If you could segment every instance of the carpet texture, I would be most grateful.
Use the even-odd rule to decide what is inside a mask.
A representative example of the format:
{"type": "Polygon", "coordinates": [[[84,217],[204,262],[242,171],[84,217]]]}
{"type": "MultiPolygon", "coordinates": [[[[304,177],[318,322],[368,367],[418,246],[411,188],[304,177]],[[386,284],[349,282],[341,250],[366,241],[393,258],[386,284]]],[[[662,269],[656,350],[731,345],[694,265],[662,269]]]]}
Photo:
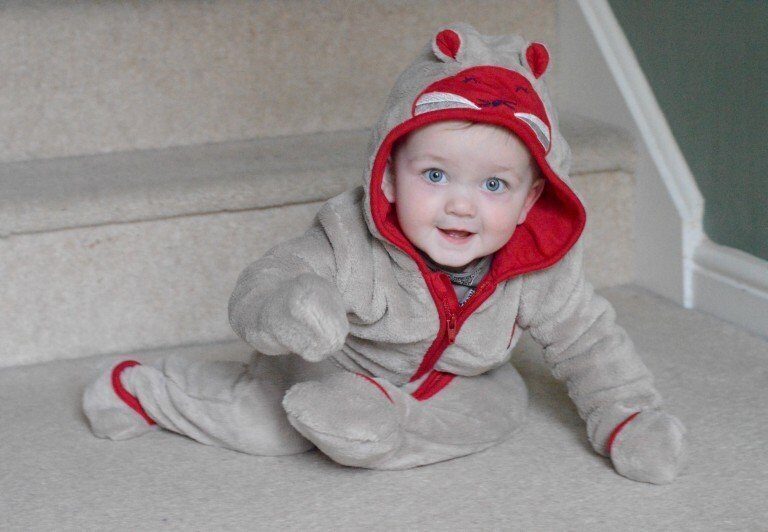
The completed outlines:
{"type": "MultiPolygon", "coordinates": [[[[531,390],[528,427],[511,440],[474,455],[404,471],[372,471],[339,466],[315,450],[286,457],[257,457],[199,444],[170,432],[158,431],[122,443],[94,438],[80,409],[82,391],[103,356],[0,370],[0,530],[64,530],[101,529],[124,530],[275,530],[495,529],[556,530],[768,530],[768,473],[766,409],[768,402],[768,341],[708,315],[684,309],[641,288],[625,285],[598,291],[616,307],[618,323],[626,328],[652,373],[669,412],[679,417],[690,431],[691,461],[675,482],[664,487],[634,482],[615,474],[608,460],[594,453],[563,384],[551,378],[540,359],[540,349],[524,335],[513,360],[531,390]]],[[[233,343],[173,349],[189,356],[216,359],[245,359],[249,349],[244,343],[233,343]]],[[[135,359],[146,362],[171,351],[135,354],[135,359]]]]}

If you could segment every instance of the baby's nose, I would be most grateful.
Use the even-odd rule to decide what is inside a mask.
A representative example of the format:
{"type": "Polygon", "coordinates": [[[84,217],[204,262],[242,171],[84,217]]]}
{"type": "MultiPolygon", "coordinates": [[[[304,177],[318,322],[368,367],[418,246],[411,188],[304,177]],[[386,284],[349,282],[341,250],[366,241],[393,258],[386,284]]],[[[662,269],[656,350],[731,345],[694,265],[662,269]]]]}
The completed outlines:
{"type": "Polygon", "coordinates": [[[461,216],[472,216],[475,214],[476,208],[474,200],[469,196],[465,194],[453,194],[449,199],[446,205],[446,211],[450,214],[461,216]]]}

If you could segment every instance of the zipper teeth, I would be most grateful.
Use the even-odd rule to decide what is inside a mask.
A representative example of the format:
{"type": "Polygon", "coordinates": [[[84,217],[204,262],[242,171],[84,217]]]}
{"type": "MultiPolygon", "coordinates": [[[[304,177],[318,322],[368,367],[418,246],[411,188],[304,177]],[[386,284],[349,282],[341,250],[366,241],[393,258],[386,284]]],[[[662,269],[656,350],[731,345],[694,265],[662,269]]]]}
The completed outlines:
{"type": "Polygon", "coordinates": [[[432,370],[440,356],[448,345],[445,341],[445,337],[448,333],[448,317],[451,312],[448,304],[448,300],[442,289],[436,282],[427,283],[433,296],[439,315],[441,306],[437,304],[438,300],[442,303],[443,311],[443,316],[440,316],[440,326],[441,330],[435,340],[424,355],[419,366],[411,379],[411,381],[421,378],[426,373],[432,370]]]}
{"type": "Polygon", "coordinates": [[[431,370],[432,371],[419,388],[412,394],[414,398],[420,401],[426,400],[434,396],[449,384],[455,376],[454,374],[431,370]]]}
{"type": "Polygon", "coordinates": [[[471,299],[476,292],[476,289],[472,287],[471,286],[465,295],[463,303],[460,302],[460,305],[463,306],[471,299]]]}
{"type": "MultiPolygon", "coordinates": [[[[426,353],[422,363],[429,359],[429,365],[427,371],[431,371],[437,361],[444,350],[454,341],[458,331],[458,317],[463,311],[461,306],[458,313],[454,313],[448,301],[448,294],[444,287],[439,288],[435,285],[435,290],[442,303],[445,317],[446,325],[444,333],[445,335],[443,340],[437,341],[431,346],[432,348],[426,353]],[[450,338],[451,334],[451,321],[453,321],[453,339],[450,338]]],[[[485,290],[489,283],[481,281],[474,293],[465,301],[465,305],[473,298],[485,290]]],[[[420,373],[418,369],[415,375],[420,373]]]]}

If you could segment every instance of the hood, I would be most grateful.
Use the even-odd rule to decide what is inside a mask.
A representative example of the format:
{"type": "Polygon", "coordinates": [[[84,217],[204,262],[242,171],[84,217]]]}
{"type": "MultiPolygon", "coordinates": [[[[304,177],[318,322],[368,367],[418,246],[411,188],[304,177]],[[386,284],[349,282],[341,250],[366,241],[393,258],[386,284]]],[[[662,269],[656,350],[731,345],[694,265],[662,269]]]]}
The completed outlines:
{"type": "Polygon", "coordinates": [[[525,41],[520,35],[495,36],[481,35],[470,24],[456,23],[441,27],[411,65],[399,76],[372,131],[369,147],[369,161],[364,177],[365,217],[370,233],[383,242],[391,256],[405,268],[418,268],[425,274],[429,271],[423,258],[403,233],[397,221],[395,206],[388,202],[381,188],[385,168],[392,146],[397,139],[415,129],[437,121],[464,120],[500,125],[514,132],[526,145],[546,181],[544,190],[522,224],[518,226],[509,241],[495,253],[489,274],[497,283],[520,274],[548,267],[560,260],[579,238],[586,221],[585,207],[571,186],[568,175],[571,158],[570,148],[560,134],[556,115],[542,77],[549,63],[549,52],[543,43],[525,41]]]}

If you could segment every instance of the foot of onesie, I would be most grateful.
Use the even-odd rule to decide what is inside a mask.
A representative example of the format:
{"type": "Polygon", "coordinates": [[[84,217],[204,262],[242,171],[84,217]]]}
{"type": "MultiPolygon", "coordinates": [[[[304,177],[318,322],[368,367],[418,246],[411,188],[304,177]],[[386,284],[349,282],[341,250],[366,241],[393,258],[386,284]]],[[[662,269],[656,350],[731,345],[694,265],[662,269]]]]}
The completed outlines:
{"type": "Polygon", "coordinates": [[[509,364],[480,376],[462,377],[434,371],[412,385],[398,386],[384,379],[358,374],[330,365],[321,371],[314,365],[306,367],[281,364],[291,359],[260,358],[247,365],[237,362],[192,362],[182,359],[165,359],[161,367],[139,367],[135,361],[109,362],[86,389],[82,404],[95,436],[122,441],[161,427],[205,443],[257,455],[293,454],[311,449],[313,445],[338,464],[374,469],[406,469],[475,453],[507,439],[522,425],[527,404],[527,390],[517,371],[509,364]]]}
{"type": "Polygon", "coordinates": [[[101,367],[96,379],[85,388],[83,398],[83,409],[93,432],[97,437],[115,440],[123,440],[136,437],[158,428],[154,421],[146,414],[136,398],[128,390],[125,385],[138,362],[130,360],[126,360],[116,364],[112,360],[101,367]]]}
{"type": "Polygon", "coordinates": [[[299,383],[290,388],[282,402],[291,425],[337,463],[350,466],[368,466],[398,448],[401,443],[402,437],[397,407],[381,385],[353,373],[340,373],[321,380],[299,383]]]}

